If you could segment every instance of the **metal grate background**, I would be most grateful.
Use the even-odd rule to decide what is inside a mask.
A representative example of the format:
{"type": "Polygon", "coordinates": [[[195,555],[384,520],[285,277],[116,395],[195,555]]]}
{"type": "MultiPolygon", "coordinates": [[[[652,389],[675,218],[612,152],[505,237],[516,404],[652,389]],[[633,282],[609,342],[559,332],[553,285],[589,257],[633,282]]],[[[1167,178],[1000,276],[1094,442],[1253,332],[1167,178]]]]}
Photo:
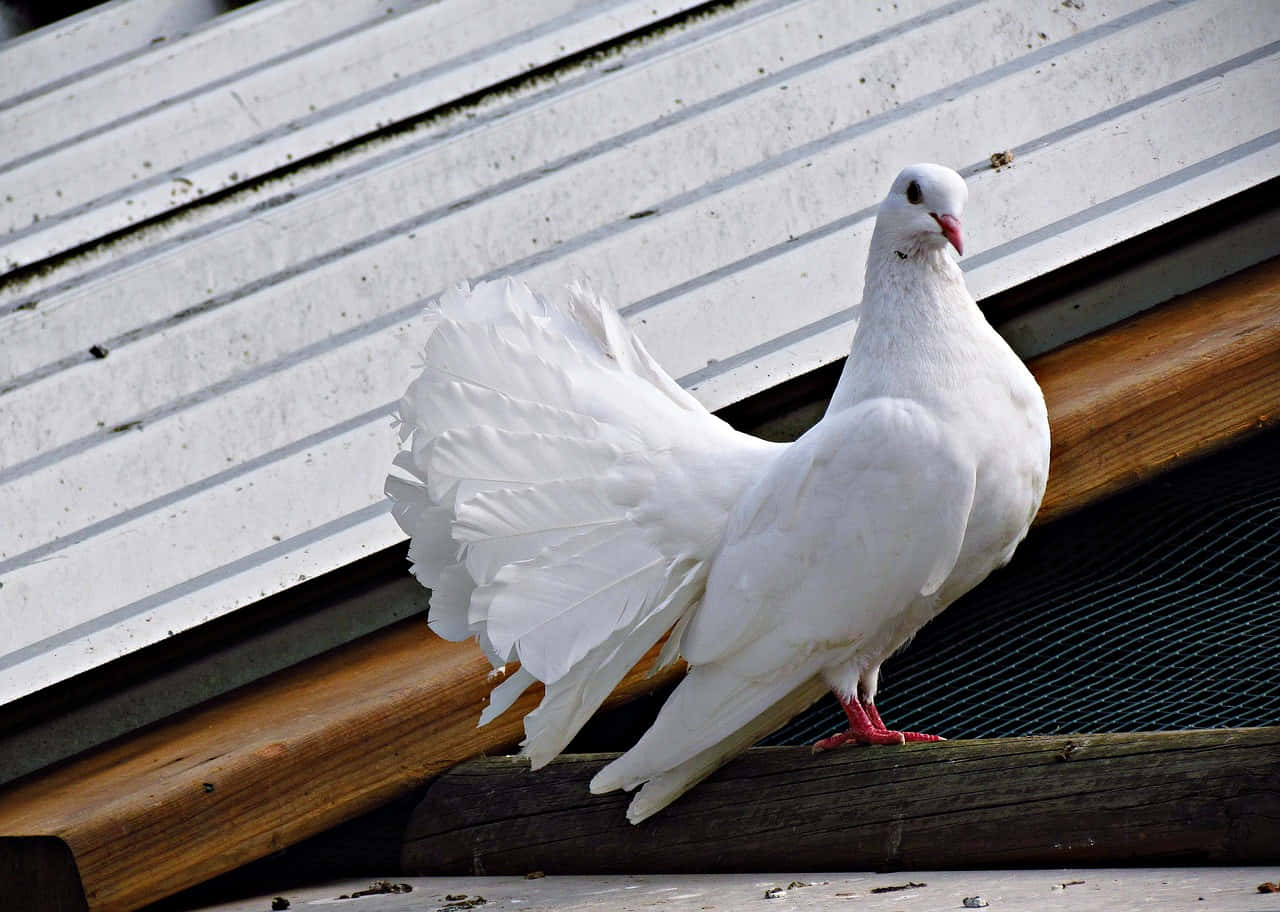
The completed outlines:
{"type": "MultiPolygon", "coordinates": [[[[1280,666],[1277,637],[1280,617],[1280,433],[1272,432],[1032,533],[1011,564],[948,609],[884,666],[878,705],[890,727],[965,738],[1100,731],[1132,731],[1280,724],[1280,666]]],[[[847,727],[839,705],[829,696],[761,743],[805,744],[847,727]]]]}

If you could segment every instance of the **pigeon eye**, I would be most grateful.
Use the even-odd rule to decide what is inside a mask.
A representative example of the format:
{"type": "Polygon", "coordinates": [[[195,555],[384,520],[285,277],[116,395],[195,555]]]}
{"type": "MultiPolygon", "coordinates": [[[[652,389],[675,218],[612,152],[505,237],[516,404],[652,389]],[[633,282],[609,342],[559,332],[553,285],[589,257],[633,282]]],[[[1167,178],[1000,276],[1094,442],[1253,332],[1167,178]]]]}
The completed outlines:
{"type": "Polygon", "coordinates": [[[916,181],[911,181],[906,190],[906,196],[910,204],[919,204],[922,199],[922,192],[919,185],[916,181]]]}

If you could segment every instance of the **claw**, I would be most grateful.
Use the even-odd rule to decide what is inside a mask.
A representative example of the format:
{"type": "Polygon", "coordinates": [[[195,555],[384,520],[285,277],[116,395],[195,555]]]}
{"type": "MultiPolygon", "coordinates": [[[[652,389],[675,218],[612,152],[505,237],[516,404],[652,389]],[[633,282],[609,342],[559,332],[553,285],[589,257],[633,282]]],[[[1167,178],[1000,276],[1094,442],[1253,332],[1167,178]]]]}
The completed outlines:
{"type": "Polygon", "coordinates": [[[940,736],[916,732],[906,732],[890,730],[886,727],[874,705],[869,702],[865,704],[856,699],[847,701],[838,697],[850,723],[850,729],[819,740],[811,747],[814,754],[849,744],[888,745],[902,744],[908,742],[936,742],[946,740],[940,736]]]}
{"type": "Polygon", "coordinates": [[[814,753],[830,750],[845,745],[854,744],[896,745],[905,743],[904,733],[887,731],[858,733],[851,730],[836,734],[820,740],[814,744],[812,749],[814,753]]]}

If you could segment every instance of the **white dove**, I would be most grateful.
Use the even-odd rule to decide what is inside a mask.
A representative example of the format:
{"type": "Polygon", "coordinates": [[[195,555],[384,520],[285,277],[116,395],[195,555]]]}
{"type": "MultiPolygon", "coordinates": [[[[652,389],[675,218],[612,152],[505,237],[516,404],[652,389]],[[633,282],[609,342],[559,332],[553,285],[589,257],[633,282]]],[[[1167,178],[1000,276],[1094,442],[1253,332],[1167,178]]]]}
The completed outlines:
{"type": "Polygon", "coordinates": [[[888,730],[874,707],[880,664],[941,610],[1010,559],[1039,507],[1048,472],[1049,430],[1043,397],[1031,374],[981,314],[946,246],[962,253],[961,216],[968,192],[962,177],[941,165],[919,164],[902,171],[879,208],[868,259],[860,318],[849,357],[824,419],[792,444],[774,444],[737,432],[705,409],[662,370],[612,308],[578,284],[556,305],[511,280],[455,289],[429,307],[425,368],[399,403],[402,439],[411,442],[395,463],[415,478],[388,477],[395,516],[409,536],[413,572],[432,592],[429,624],[440,635],[457,641],[473,634],[495,666],[519,660],[520,667],[492,691],[481,725],[501,714],[537,679],[547,686],[542,703],[526,716],[523,747],[536,770],[559,753],[637,661],[669,630],[659,663],[683,656],[691,668],[640,742],[594,776],[592,792],[643,786],[626,813],[633,823],[648,817],[831,689],[848,714],[850,729],[815,745],[886,744],[937,737],[888,730]]]}

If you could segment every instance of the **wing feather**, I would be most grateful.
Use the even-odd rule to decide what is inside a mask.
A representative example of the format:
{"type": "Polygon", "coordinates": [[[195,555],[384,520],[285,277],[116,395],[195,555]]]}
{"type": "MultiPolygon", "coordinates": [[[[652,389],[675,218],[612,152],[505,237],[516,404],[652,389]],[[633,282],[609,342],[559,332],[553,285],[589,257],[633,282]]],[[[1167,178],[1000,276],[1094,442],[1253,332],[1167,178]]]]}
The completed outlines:
{"type": "Polygon", "coordinates": [[[973,501],[977,471],[969,454],[959,451],[952,435],[920,406],[908,400],[874,398],[828,418],[788,449],[747,493],[729,521],[724,543],[713,564],[707,588],[716,595],[705,600],[682,637],[682,652],[692,664],[721,660],[749,647],[759,670],[796,660],[796,652],[814,643],[854,643],[920,596],[934,592],[956,564],[973,501]],[[816,564],[830,569],[820,575],[808,571],[816,564]]]}

